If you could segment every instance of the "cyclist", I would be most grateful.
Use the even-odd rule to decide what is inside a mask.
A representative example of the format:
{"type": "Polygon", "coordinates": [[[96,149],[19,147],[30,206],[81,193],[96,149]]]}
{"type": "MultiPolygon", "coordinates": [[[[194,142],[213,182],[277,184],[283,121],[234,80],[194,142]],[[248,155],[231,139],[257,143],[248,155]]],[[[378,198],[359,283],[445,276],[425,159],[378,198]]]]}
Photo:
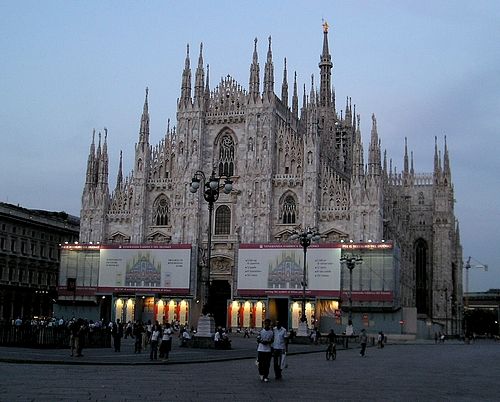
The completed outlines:
{"type": "Polygon", "coordinates": [[[336,353],[336,335],[333,329],[331,329],[327,336],[328,340],[327,357],[329,357],[328,354],[330,353],[333,358],[335,359],[336,353]]]}

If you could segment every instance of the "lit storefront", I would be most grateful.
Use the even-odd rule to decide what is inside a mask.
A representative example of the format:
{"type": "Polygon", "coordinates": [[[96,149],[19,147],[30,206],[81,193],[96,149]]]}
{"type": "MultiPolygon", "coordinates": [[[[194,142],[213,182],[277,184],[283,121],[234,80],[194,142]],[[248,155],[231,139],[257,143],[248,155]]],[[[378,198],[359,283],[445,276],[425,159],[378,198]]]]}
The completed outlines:
{"type": "Polygon", "coordinates": [[[305,273],[302,247],[291,244],[242,244],[239,249],[237,290],[233,299],[228,304],[228,328],[260,328],[264,318],[278,319],[290,329],[297,330],[302,314],[302,299],[305,298],[305,314],[309,329],[316,327],[324,331],[334,328],[338,331],[347,324],[348,301],[351,296],[356,320],[366,326],[376,320],[377,314],[393,314],[398,307],[398,293],[396,286],[399,270],[399,260],[398,251],[391,242],[371,243],[351,243],[312,244],[308,248],[305,273]],[[344,255],[356,252],[364,262],[353,273],[352,296],[349,292],[349,272],[340,261],[344,255]],[[307,285],[304,292],[302,285],[304,278],[307,285]],[[257,312],[256,305],[262,305],[263,309],[257,312]]]}
{"type": "Polygon", "coordinates": [[[317,327],[319,318],[318,311],[318,306],[325,302],[335,302],[338,309],[338,301],[340,297],[340,259],[341,251],[340,244],[319,244],[311,245],[307,253],[306,268],[304,273],[304,257],[302,248],[298,245],[288,244],[242,244],[239,249],[237,290],[234,299],[228,306],[228,325],[232,328],[261,328],[263,318],[268,318],[279,321],[290,329],[297,330],[302,314],[302,300],[305,299],[305,314],[309,328],[317,327]],[[259,302],[266,308],[261,316],[253,311],[259,302]],[[248,320],[247,317],[257,316],[258,320],[248,320]],[[307,284],[305,290],[302,285],[304,280],[307,284]]]}
{"type": "Polygon", "coordinates": [[[61,246],[61,263],[59,283],[59,301],[72,301],[72,315],[95,319],[115,320],[118,318],[124,322],[140,320],[144,322],[150,321],[169,322],[177,321],[183,325],[189,324],[193,297],[193,292],[190,287],[191,257],[191,245],[82,245],[76,244],[61,246]],[[83,306],[84,302],[93,306],[89,314],[88,306],[83,306]]]}

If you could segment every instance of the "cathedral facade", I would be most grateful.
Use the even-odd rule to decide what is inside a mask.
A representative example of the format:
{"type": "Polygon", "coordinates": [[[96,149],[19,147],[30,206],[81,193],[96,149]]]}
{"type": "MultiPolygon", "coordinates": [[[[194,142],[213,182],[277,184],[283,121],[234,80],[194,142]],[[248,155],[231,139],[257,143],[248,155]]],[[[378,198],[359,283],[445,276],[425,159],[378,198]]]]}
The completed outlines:
{"type": "Polygon", "coordinates": [[[397,290],[399,308],[414,309],[419,319],[442,325],[445,332],[459,332],[462,294],[462,255],[458,224],[454,214],[454,194],[449,156],[446,141],[442,153],[436,140],[434,146],[434,170],[430,173],[416,173],[404,139],[404,170],[397,172],[381,148],[376,117],[372,116],[370,140],[366,155],[360,129],[360,118],[348,97],[344,109],[338,111],[332,81],[333,65],[329,49],[328,29],[325,25],[319,64],[319,88],[312,77],[309,89],[305,88],[300,100],[296,74],[292,76],[290,88],[286,60],[282,77],[280,94],[275,94],[275,75],[270,37],[262,75],[255,40],[247,89],[227,75],[212,89],[200,46],[196,68],[192,69],[188,45],[177,108],[177,124],[169,128],[159,144],[150,144],[148,101],[147,89],[140,125],[133,170],[124,176],[121,157],[114,189],[110,190],[108,166],[107,133],[91,142],[81,208],[80,243],[98,242],[109,244],[191,244],[193,251],[192,282],[193,314],[197,313],[195,301],[202,293],[202,268],[206,263],[208,218],[207,205],[202,194],[192,194],[189,190],[193,174],[198,171],[232,179],[234,189],[228,194],[221,193],[214,207],[212,236],[210,282],[221,285],[211,292],[227,300],[237,296],[237,262],[239,245],[246,243],[287,243],[297,227],[317,229],[323,243],[349,241],[361,243],[391,241],[400,249],[397,290]]]}

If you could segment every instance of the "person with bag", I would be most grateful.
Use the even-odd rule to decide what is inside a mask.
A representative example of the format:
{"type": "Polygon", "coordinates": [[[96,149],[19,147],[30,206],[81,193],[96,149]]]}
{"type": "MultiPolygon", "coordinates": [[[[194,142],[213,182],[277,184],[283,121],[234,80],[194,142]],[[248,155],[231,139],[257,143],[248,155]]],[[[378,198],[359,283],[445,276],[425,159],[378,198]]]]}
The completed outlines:
{"type": "Polygon", "coordinates": [[[274,361],[274,371],[276,380],[282,379],[282,371],[286,365],[287,339],[288,341],[287,330],[283,327],[282,327],[280,322],[276,320],[276,325],[273,330],[273,334],[274,340],[272,344],[272,353],[274,361]]]}
{"type": "Polygon", "coordinates": [[[261,381],[266,382],[270,381],[268,378],[269,374],[270,366],[272,355],[272,351],[271,346],[274,339],[274,335],[273,331],[270,327],[271,323],[270,319],[265,319],[264,324],[264,328],[260,332],[258,339],[258,365],[260,377],[261,381]]]}

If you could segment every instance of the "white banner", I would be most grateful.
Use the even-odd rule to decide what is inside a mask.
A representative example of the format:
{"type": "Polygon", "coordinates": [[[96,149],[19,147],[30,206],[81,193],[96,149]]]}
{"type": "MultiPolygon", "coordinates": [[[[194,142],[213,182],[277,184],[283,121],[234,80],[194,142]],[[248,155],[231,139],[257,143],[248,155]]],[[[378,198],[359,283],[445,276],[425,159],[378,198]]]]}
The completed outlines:
{"type": "MultiPolygon", "coordinates": [[[[299,246],[288,247],[284,245],[245,244],[240,246],[238,260],[238,290],[301,290],[304,273],[304,256],[303,249],[299,246]]],[[[311,291],[340,291],[340,258],[341,252],[340,248],[312,245],[307,249],[306,266],[306,275],[307,289],[311,291]]]]}
{"type": "Polygon", "coordinates": [[[139,246],[121,246],[117,247],[107,246],[102,246],[100,251],[99,288],[136,288],[159,289],[189,289],[190,279],[190,260],[191,248],[187,244],[169,247],[139,246]]]}

